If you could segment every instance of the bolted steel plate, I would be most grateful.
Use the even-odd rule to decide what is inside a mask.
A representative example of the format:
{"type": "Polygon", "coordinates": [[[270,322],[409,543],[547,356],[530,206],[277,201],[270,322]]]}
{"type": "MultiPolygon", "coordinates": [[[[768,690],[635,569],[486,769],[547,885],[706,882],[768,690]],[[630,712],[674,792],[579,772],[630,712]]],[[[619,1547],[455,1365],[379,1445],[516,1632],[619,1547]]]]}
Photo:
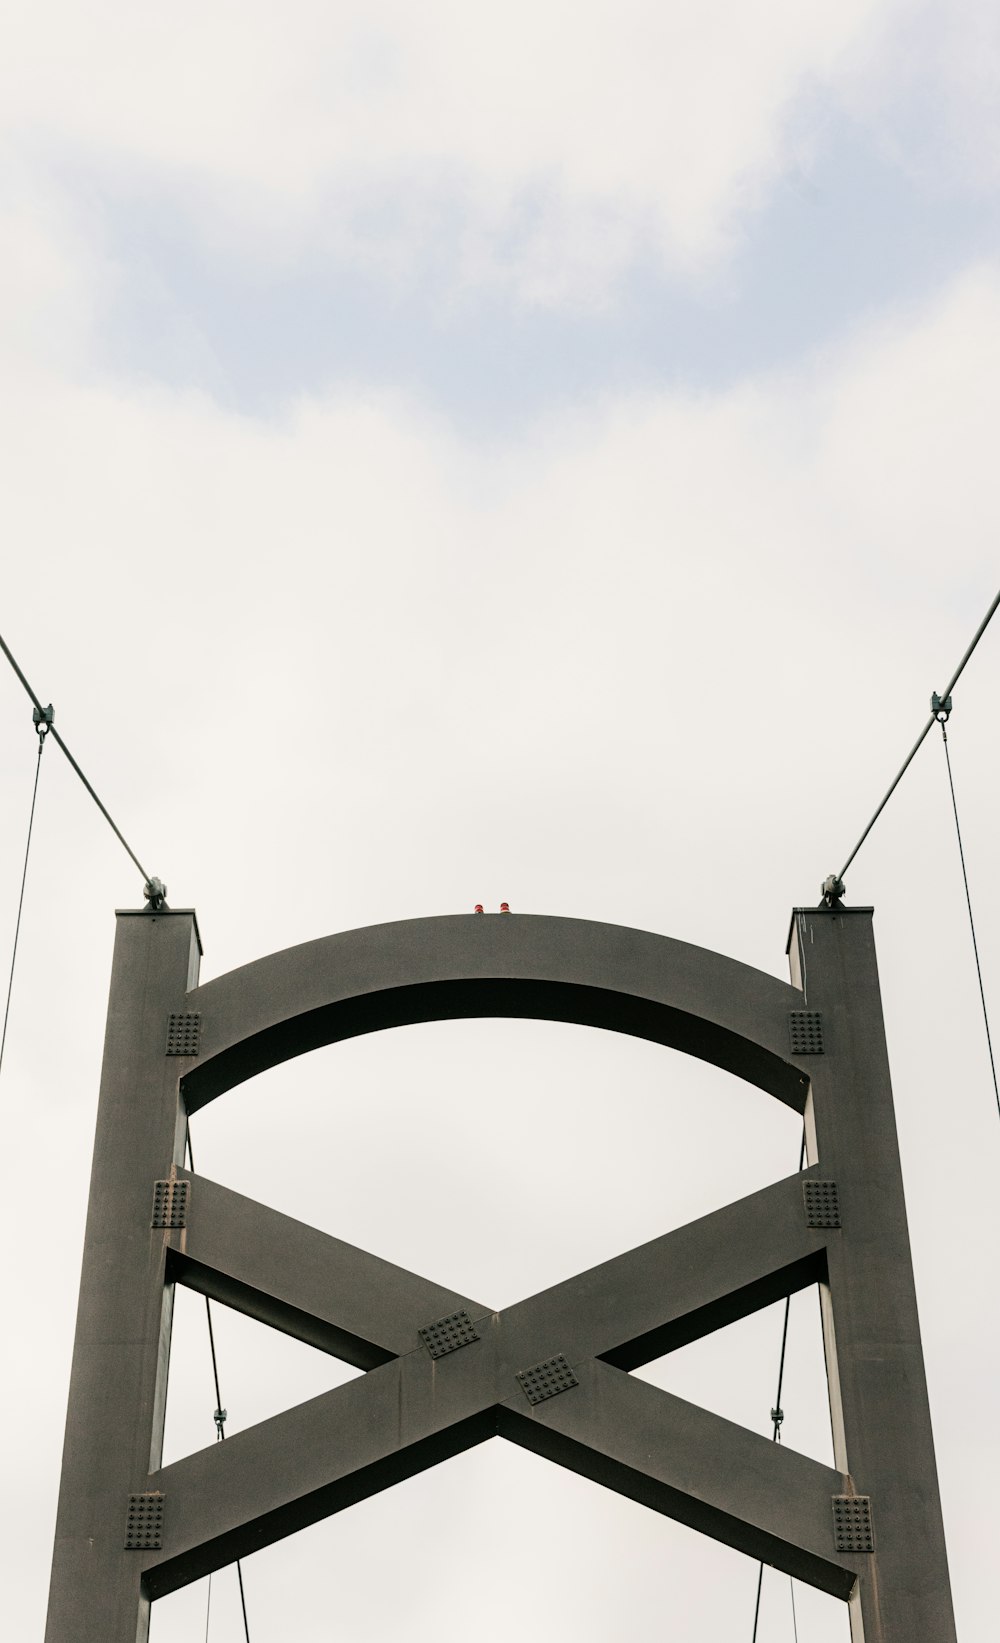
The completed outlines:
{"type": "Polygon", "coordinates": [[[843,1552],[868,1553],[873,1552],[874,1546],[870,1495],[839,1495],[832,1498],[836,1550],[843,1552]]]}
{"type": "Polygon", "coordinates": [[[468,1312],[461,1309],[418,1330],[419,1336],[433,1359],[441,1358],[481,1338],[468,1312]]]}
{"type": "Polygon", "coordinates": [[[823,1029],[821,1012],[815,1011],[800,1010],[789,1012],[789,1033],[791,1053],[796,1056],[824,1055],[823,1029]]]}
{"type": "Polygon", "coordinates": [[[124,1550],[159,1550],[162,1546],[163,1513],[165,1496],[160,1492],[129,1494],[124,1550]]]}
{"type": "Polygon", "coordinates": [[[803,1192],[807,1226],[815,1228],[839,1228],[842,1224],[837,1182],[811,1180],[803,1183],[803,1192]]]}
{"type": "Polygon", "coordinates": [[[558,1354],[518,1373],[517,1377],[530,1403],[537,1404],[579,1384],[578,1380],[564,1355],[558,1354]]]}
{"type": "Polygon", "coordinates": [[[169,1015],[168,1020],[166,1056],[187,1056],[196,1057],[199,1053],[199,1045],[201,1018],[200,1012],[174,1012],[169,1015]]]}
{"type": "Polygon", "coordinates": [[[189,1189],[189,1181],[160,1180],[154,1183],[154,1195],[151,1225],[155,1228],[182,1228],[186,1226],[189,1189]]]}

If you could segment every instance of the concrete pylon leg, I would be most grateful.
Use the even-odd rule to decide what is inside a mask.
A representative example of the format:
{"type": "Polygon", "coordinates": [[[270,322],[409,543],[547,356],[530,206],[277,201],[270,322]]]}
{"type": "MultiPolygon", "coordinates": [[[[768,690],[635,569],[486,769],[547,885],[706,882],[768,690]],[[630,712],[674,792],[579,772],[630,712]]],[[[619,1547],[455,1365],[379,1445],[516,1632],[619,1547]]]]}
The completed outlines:
{"type": "Polygon", "coordinates": [[[810,1054],[811,1092],[806,1114],[809,1161],[822,1179],[835,1184],[839,1229],[831,1233],[827,1249],[829,1283],[820,1285],[836,1464],[859,1499],[842,1501],[839,1518],[845,1551],[860,1577],[850,1607],[853,1643],[953,1643],[956,1637],[909,1243],[870,908],[832,911],[796,909],[790,941],[791,978],[804,992],[803,1033],[813,1032],[822,1052],[810,1054]],[[873,1550],[852,1552],[846,1543],[854,1535],[865,1541],[869,1517],[873,1550]]]}
{"type": "MultiPolygon", "coordinates": [[[[154,1183],[183,1161],[187,1119],[178,1095],[179,1059],[166,1053],[170,1014],[185,1012],[185,993],[197,983],[200,946],[193,912],[119,913],[117,927],[54,1552],[45,1643],[145,1643],[150,1608],[142,1589],[143,1549],[125,1549],[129,1496],[146,1492],[148,1474],[160,1464],[173,1291],[164,1281],[167,1232],[151,1227],[154,1183]]],[[[143,1529],[156,1512],[153,1500],[136,1516],[134,1539],[150,1538],[143,1529]]]]}

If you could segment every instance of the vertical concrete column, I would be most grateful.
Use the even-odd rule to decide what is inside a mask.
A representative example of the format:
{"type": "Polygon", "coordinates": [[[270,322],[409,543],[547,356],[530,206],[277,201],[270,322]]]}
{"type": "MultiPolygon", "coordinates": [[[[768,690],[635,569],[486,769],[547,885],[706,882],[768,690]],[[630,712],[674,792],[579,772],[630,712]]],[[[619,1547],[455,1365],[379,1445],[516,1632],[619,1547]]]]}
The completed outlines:
{"type": "MultiPolygon", "coordinates": [[[[956,1638],[909,1243],[870,908],[795,910],[790,941],[791,981],[803,990],[806,1012],[799,1029],[813,1035],[806,1061],[813,1082],[807,1115],[809,1162],[818,1164],[820,1178],[836,1183],[842,1226],[829,1234],[829,1283],[821,1293],[837,1469],[849,1474],[855,1495],[870,1498],[873,1550],[850,1555],[860,1580],[850,1608],[854,1643],[953,1643],[956,1638]]],[[[865,1524],[864,1504],[841,1512],[841,1522],[865,1524]]]]}
{"type": "Polygon", "coordinates": [[[173,1293],[164,1283],[166,1231],[151,1228],[154,1181],[169,1178],[172,1165],[182,1164],[187,1120],[179,1094],[179,1076],[190,1063],[185,1057],[166,1055],[169,1016],[185,1010],[185,993],[197,983],[200,948],[194,912],[161,910],[118,915],[51,1583],[45,1643],[140,1643],[147,1637],[149,1606],[142,1590],[143,1551],[125,1549],[129,1495],[146,1491],[149,1471],[160,1464],[173,1293]]]}

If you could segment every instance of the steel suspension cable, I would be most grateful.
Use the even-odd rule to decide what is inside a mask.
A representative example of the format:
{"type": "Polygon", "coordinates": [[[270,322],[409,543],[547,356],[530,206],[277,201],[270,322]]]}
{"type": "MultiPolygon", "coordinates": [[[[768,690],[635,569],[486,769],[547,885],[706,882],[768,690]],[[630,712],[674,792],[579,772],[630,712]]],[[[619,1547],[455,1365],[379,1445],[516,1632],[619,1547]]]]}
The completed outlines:
{"type": "MultiPolygon", "coordinates": [[[[830,897],[843,896],[843,881],[847,872],[875,824],[909,767],[928,733],[936,721],[936,713],[932,710],[931,714],[901,767],[847,859],[839,874],[830,876],[823,885],[824,894],[830,897]]],[[[940,698],[942,702],[947,701],[965,668],[1000,603],[1000,591],[998,591],[940,698]]]]}
{"type": "MultiPolygon", "coordinates": [[[[216,1402],[214,1420],[218,1443],[225,1440],[225,1424],[228,1414],[222,1403],[218,1366],[210,1299],[206,1294],[205,1299],[206,1315],[216,1402]]],[[[236,1565],[245,1640],[250,1643],[250,1637],[241,1559],[236,1559],[236,1565]]],[[[212,1577],[209,1573],[206,1613],[206,1643],[208,1636],[212,1589],[212,1577]]],[[[189,1131],[185,1142],[189,1169],[194,1174],[193,1153],[189,1131]]]]}
{"type": "Polygon", "coordinates": [[[43,747],[49,726],[43,721],[38,726],[38,747],[28,828],[13,944],[2,1032],[0,1039],[0,1068],[2,1068],[8,1025],[19,936],[24,901],[26,881],[36,805],[43,747]]]}
{"type": "Polygon", "coordinates": [[[1,634],[0,645],[12,668],[33,703],[37,714],[46,720],[49,730],[75,772],[143,877],[146,897],[154,906],[161,905],[165,897],[165,888],[159,880],[149,875],[67,746],[52,720],[51,708],[44,708],[1,634]]]}
{"type": "Polygon", "coordinates": [[[989,1058],[998,1116],[1000,1116],[1000,1092],[990,1026],[972,904],[951,763],[945,718],[940,723],[958,844],[966,900],[989,1058]]]}
{"type": "MultiPolygon", "coordinates": [[[[771,1411],[773,1442],[781,1443],[780,1430],[784,1415],[781,1405],[789,1324],[791,1295],[787,1295],[785,1301],[775,1403],[771,1411]]],[[[759,1566],[752,1635],[752,1643],[757,1643],[764,1565],[762,1560],[759,1566]]],[[[803,1128],[797,1171],[801,1173],[805,1159],[806,1143],[805,1132],[803,1128]]],[[[792,1608],[794,1635],[797,1643],[797,1623],[795,1614],[794,1589],[792,1584],[792,1608]]]]}

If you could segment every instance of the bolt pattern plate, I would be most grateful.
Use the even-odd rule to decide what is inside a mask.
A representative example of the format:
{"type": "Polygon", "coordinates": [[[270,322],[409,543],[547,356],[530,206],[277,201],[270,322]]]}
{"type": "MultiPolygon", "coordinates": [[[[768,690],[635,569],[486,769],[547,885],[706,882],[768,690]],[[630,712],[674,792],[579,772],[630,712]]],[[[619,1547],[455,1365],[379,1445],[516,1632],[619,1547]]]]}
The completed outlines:
{"type": "Polygon", "coordinates": [[[199,1043],[201,1019],[201,1012],[170,1013],[168,1020],[166,1056],[197,1056],[199,1052],[199,1043]]]}
{"type": "Polygon", "coordinates": [[[165,1496],[159,1492],[129,1494],[124,1550],[158,1550],[162,1548],[163,1511],[165,1496]]]}
{"type": "Polygon", "coordinates": [[[461,1309],[418,1330],[422,1342],[434,1359],[440,1358],[480,1339],[479,1334],[467,1310],[461,1309]]]}
{"type": "Polygon", "coordinates": [[[789,1032],[791,1053],[796,1056],[820,1055],[824,1053],[822,1018],[821,1012],[801,1010],[789,1012],[789,1032]]]}
{"type": "Polygon", "coordinates": [[[181,1181],[161,1180],[154,1183],[154,1195],[151,1226],[155,1228],[184,1228],[186,1224],[189,1190],[189,1182],[181,1181]]]}
{"type": "Polygon", "coordinates": [[[574,1372],[563,1355],[558,1354],[517,1374],[518,1379],[530,1403],[537,1404],[579,1384],[574,1372]]]}
{"type": "Polygon", "coordinates": [[[840,1495],[832,1497],[835,1545],[838,1552],[870,1553],[874,1551],[873,1531],[870,1495],[840,1495]]]}
{"type": "Polygon", "coordinates": [[[814,1228],[840,1228],[842,1224],[837,1183],[833,1181],[811,1180],[803,1183],[803,1191],[807,1226],[814,1228]]]}

